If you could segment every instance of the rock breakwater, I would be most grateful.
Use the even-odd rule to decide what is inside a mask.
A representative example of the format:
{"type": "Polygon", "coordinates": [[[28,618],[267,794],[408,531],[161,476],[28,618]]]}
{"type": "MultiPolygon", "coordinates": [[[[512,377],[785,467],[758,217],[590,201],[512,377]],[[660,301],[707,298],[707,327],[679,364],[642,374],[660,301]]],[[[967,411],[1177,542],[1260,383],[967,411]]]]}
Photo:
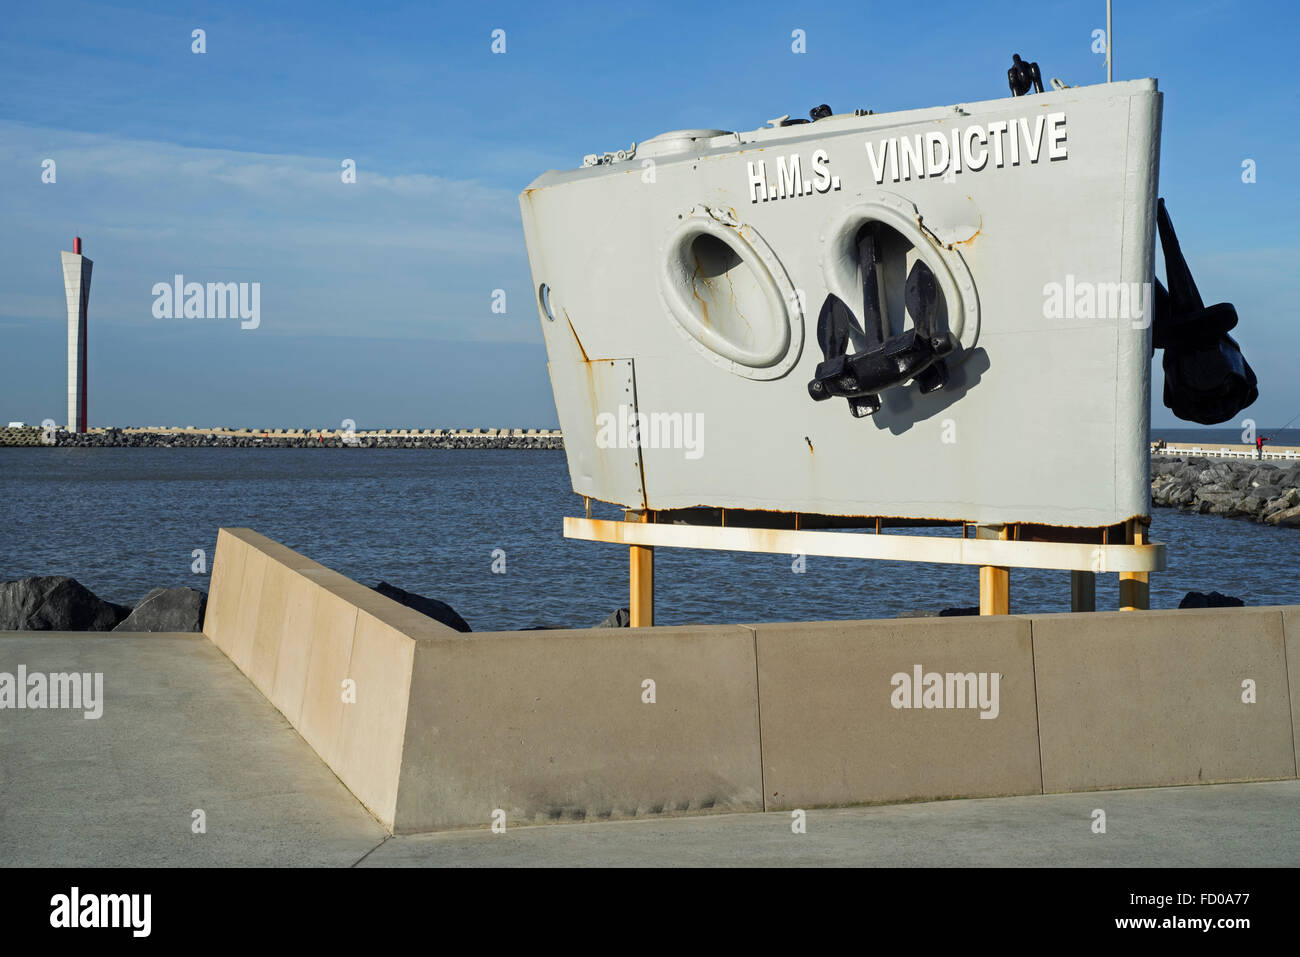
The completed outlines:
{"type": "Polygon", "coordinates": [[[97,429],[82,433],[26,427],[0,429],[0,446],[113,447],[146,447],[169,448],[202,447],[235,448],[348,448],[473,449],[564,449],[562,434],[557,430],[489,429],[455,430],[390,430],[345,432],[340,430],[181,429],[97,429]]]}
{"type": "Polygon", "coordinates": [[[1185,459],[1153,459],[1151,466],[1151,493],[1153,506],[1182,508],[1194,512],[1254,520],[1272,526],[1300,528],[1300,464],[1274,465],[1267,462],[1233,460],[1229,461],[1190,457],[1185,459]]]}

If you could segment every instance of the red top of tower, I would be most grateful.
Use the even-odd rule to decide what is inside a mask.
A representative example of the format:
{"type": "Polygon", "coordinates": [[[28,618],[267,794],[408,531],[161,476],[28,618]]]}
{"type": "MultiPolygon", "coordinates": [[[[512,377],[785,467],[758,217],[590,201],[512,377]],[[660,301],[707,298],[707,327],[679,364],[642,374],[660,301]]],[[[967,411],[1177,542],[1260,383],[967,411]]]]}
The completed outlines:
{"type": "Polygon", "coordinates": [[[82,251],[82,246],[81,239],[78,235],[78,237],[74,237],[73,252],[76,254],[80,255],[82,251]]]}

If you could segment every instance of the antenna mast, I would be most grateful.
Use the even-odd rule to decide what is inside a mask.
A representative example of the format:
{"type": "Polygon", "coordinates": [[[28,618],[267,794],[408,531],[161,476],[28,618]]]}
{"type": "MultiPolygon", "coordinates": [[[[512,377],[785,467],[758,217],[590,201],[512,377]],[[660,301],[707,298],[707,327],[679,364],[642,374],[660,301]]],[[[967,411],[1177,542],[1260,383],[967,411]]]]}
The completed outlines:
{"type": "Polygon", "coordinates": [[[1113,81],[1112,51],[1112,0],[1107,0],[1106,55],[1107,81],[1109,83],[1113,81]]]}

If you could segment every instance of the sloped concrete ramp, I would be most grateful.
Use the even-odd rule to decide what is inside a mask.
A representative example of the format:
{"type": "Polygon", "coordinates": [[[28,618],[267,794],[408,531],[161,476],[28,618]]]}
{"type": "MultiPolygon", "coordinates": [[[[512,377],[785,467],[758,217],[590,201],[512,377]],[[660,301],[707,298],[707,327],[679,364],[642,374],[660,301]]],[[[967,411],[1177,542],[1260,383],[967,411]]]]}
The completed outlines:
{"type": "Polygon", "coordinates": [[[94,633],[0,632],[0,672],[103,674],[103,715],[87,719],[83,708],[0,710],[0,866],[350,866],[382,841],[386,833],[281,715],[202,634],[115,635],[94,633]],[[194,833],[200,810],[206,833],[194,833]]]}

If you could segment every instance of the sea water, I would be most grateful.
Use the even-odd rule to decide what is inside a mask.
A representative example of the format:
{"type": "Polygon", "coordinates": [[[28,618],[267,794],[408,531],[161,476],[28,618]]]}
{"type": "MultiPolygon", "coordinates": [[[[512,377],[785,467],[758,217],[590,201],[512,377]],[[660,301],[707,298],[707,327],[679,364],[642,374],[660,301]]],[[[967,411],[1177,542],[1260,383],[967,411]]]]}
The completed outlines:
{"type": "MultiPolygon", "coordinates": [[[[563,451],[294,449],[3,448],[0,456],[0,581],[35,575],[71,575],[106,600],[133,605],[153,586],[186,586],[207,590],[219,526],[247,526],[372,587],[380,580],[450,603],[477,632],[542,626],[589,627],[628,602],[628,552],[625,546],[563,539],[562,518],[583,515],[583,500],[572,492],[563,451]]],[[[911,610],[978,605],[978,570],[973,567],[825,558],[661,548],[655,552],[656,624],[879,618],[911,610]]],[[[1300,603],[1300,531],[1160,508],[1154,510],[1151,540],[1167,543],[1169,570],[1151,575],[1151,605],[1175,608],[1187,590],[1219,590],[1255,605],[1300,603]]],[[[1070,595],[1067,571],[1011,570],[1012,612],[1068,611],[1070,595]]],[[[1102,610],[1118,607],[1117,575],[1098,575],[1097,606],[1102,610]]],[[[596,504],[594,517],[619,518],[619,509],[596,504]]],[[[953,534],[953,530],[907,529],[897,534],[953,534]]]]}

